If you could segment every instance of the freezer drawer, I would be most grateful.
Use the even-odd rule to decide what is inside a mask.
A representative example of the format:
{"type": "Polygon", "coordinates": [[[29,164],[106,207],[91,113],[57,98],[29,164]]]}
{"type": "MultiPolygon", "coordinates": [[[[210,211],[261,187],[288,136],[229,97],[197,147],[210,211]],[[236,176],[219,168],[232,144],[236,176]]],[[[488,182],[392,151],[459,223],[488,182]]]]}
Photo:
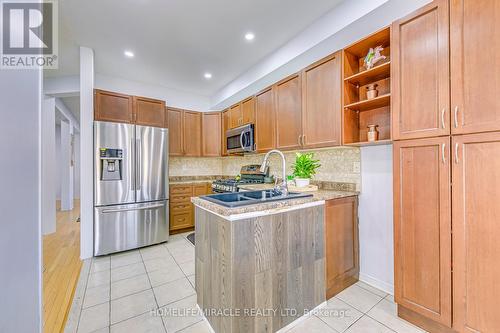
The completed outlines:
{"type": "Polygon", "coordinates": [[[162,242],[168,240],[169,232],[169,226],[168,201],[157,201],[159,202],[100,207],[95,207],[94,240],[94,255],[101,255],[133,249],[162,242]]]}

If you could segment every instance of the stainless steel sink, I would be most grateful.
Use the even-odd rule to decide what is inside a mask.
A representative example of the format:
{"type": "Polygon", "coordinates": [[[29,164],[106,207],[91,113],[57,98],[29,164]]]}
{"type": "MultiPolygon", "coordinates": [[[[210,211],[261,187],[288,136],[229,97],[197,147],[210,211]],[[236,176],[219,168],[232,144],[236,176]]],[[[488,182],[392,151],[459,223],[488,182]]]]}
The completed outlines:
{"type": "Polygon", "coordinates": [[[279,191],[275,190],[264,190],[262,191],[252,191],[233,193],[214,194],[200,197],[202,199],[230,208],[267,202],[293,199],[300,198],[311,197],[312,194],[294,192],[290,192],[286,195],[279,191]]]}

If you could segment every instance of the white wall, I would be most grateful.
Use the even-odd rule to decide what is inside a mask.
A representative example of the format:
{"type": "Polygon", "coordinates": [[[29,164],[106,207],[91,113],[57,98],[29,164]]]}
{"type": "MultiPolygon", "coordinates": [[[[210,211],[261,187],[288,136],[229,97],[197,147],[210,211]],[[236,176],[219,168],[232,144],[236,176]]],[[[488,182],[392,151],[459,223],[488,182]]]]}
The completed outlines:
{"type": "MultiPolygon", "coordinates": [[[[95,73],[95,88],[133,95],[148,97],[163,100],[165,100],[168,106],[199,111],[208,111],[210,108],[210,97],[182,91],[157,85],[123,79],[124,78],[112,77],[95,73]]],[[[48,94],[61,97],[66,96],[74,96],[79,94],[80,87],[79,82],[79,76],[67,76],[65,77],[48,77],[44,79],[44,85],[45,93],[48,94]]]]}
{"type": "Polygon", "coordinates": [[[41,161],[42,165],[41,170],[42,189],[41,193],[42,197],[41,203],[42,221],[42,231],[44,235],[55,232],[56,230],[56,180],[59,174],[54,171],[57,164],[55,156],[55,135],[55,98],[44,98],[41,116],[41,136],[42,144],[41,161]]]}
{"type": "Polygon", "coordinates": [[[0,112],[2,119],[0,123],[0,183],[2,187],[0,196],[0,332],[41,332],[41,280],[41,192],[40,129],[41,101],[41,72],[37,70],[0,70],[0,112]]]}
{"type": "Polygon", "coordinates": [[[93,190],[93,171],[94,167],[93,160],[93,113],[94,107],[93,103],[94,99],[94,56],[92,48],[80,47],[80,149],[81,153],[80,166],[80,179],[81,183],[80,200],[81,213],[80,232],[80,238],[81,248],[80,253],[81,259],[86,259],[93,256],[93,205],[94,201],[93,190]]]}
{"type": "MultiPolygon", "coordinates": [[[[61,165],[62,161],[61,156],[61,128],[60,124],[56,124],[58,125],[55,125],[55,161],[56,161],[55,165],[55,169],[56,175],[61,175],[61,165]]],[[[56,190],[56,200],[61,200],[61,178],[62,177],[58,176],[55,178],[56,190]]]]}
{"type": "Polygon", "coordinates": [[[79,199],[80,197],[80,143],[80,134],[75,132],[74,137],[74,184],[73,182],[74,188],[73,192],[74,196],[74,199],[79,199]]]}
{"type": "Polygon", "coordinates": [[[337,7],[346,10],[339,14],[334,11],[325,15],[300,34],[224,87],[211,98],[211,108],[215,110],[223,109],[261,90],[285,77],[298,71],[316,61],[355,42],[360,39],[380,29],[389,25],[395,20],[402,17],[432,0],[372,0],[357,0],[355,1],[345,1],[337,7]],[[346,22],[360,17],[356,21],[346,26],[346,22]],[[369,13],[362,17],[364,13],[369,13]]]}
{"type": "Polygon", "coordinates": [[[360,254],[360,279],[385,291],[393,294],[394,286],[393,235],[393,194],[392,145],[361,147],[361,193],[359,197],[359,232],[360,254]]]}
{"type": "Polygon", "coordinates": [[[210,106],[210,101],[208,96],[203,96],[161,86],[155,85],[106,76],[96,73],[95,80],[95,88],[100,89],[114,91],[126,94],[141,96],[165,100],[168,106],[176,107],[198,111],[208,111],[210,106]]]}

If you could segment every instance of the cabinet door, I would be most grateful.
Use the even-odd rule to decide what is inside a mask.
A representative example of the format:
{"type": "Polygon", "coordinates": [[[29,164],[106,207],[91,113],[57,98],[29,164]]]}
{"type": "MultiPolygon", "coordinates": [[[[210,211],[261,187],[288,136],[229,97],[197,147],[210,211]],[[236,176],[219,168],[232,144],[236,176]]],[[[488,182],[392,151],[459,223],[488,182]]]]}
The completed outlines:
{"type": "Polygon", "coordinates": [[[397,304],[447,326],[451,325],[451,213],[450,199],[451,195],[450,178],[450,137],[438,137],[426,139],[394,142],[394,230],[395,252],[395,299],[397,304]]]}
{"type": "Polygon", "coordinates": [[[457,134],[483,132],[500,130],[500,110],[498,96],[500,88],[500,39],[499,35],[500,29],[500,4],[498,0],[452,0],[450,12],[451,39],[451,101],[453,122],[452,133],[457,134]]]}
{"type": "Polygon", "coordinates": [[[278,149],[295,149],[300,147],[300,141],[302,133],[302,125],[301,88],[300,75],[296,74],[276,84],[274,88],[276,96],[275,95],[276,129],[276,144],[278,149]]]}
{"type": "Polygon", "coordinates": [[[168,135],[169,145],[169,156],[181,156],[184,154],[183,147],[183,111],[178,109],[171,108],[167,108],[168,127],[169,131],[168,135]]]}
{"type": "Polygon", "coordinates": [[[245,124],[253,124],[255,121],[255,97],[254,99],[253,97],[246,100],[241,103],[242,125],[245,124]]]}
{"type": "Polygon", "coordinates": [[[147,126],[162,127],[166,127],[167,119],[165,105],[164,101],[134,96],[133,99],[134,113],[135,123],[139,125],[147,126]]]}
{"type": "Polygon", "coordinates": [[[232,106],[229,110],[229,128],[234,128],[239,126],[242,125],[242,121],[241,104],[239,103],[237,104],[232,106]]]}
{"type": "Polygon", "coordinates": [[[221,156],[221,112],[215,113],[202,113],[202,156],[221,156]]]}
{"type": "Polygon", "coordinates": [[[325,244],[326,266],[326,298],[329,299],[358,280],[359,272],[359,246],[358,223],[358,216],[357,212],[358,202],[357,197],[349,197],[340,199],[328,200],[325,205],[325,244]]]}
{"type": "Polygon", "coordinates": [[[453,147],[453,255],[454,259],[453,270],[454,328],[460,332],[500,332],[500,319],[498,307],[498,301],[500,297],[500,288],[498,282],[500,274],[500,206],[499,202],[500,194],[500,133],[496,132],[453,137],[453,147]]]}
{"type": "Polygon", "coordinates": [[[227,151],[226,132],[229,128],[229,120],[230,122],[229,115],[229,110],[225,110],[222,114],[222,130],[221,137],[222,153],[223,157],[228,155],[227,151]]]}
{"type": "Polygon", "coordinates": [[[392,94],[393,137],[395,140],[450,135],[449,84],[449,51],[448,0],[435,0],[412,14],[393,23],[391,48],[392,54],[392,66],[391,70],[392,94]]]}
{"type": "Polygon", "coordinates": [[[95,90],[94,97],[95,95],[95,105],[94,120],[103,121],[127,123],[134,123],[133,112],[133,100],[132,96],[99,90],[95,90]]]}
{"type": "Polygon", "coordinates": [[[338,52],[310,66],[303,71],[302,76],[303,130],[303,144],[308,147],[323,147],[341,145],[341,90],[341,52],[338,52]]]}
{"type": "Polygon", "coordinates": [[[269,88],[261,92],[256,95],[256,118],[255,123],[256,147],[258,152],[265,152],[274,149],[276,146],[276,125],[273,92],[272,88],[269,88]]]}
{"type": "Polygon", "coordinates": [[[187,156],[201,156],[201,146],[202,142],[201,137],[202,131],[201,116],[201,112],[184,111],[184,124],[183,133],[184,155],[187,156]]]}

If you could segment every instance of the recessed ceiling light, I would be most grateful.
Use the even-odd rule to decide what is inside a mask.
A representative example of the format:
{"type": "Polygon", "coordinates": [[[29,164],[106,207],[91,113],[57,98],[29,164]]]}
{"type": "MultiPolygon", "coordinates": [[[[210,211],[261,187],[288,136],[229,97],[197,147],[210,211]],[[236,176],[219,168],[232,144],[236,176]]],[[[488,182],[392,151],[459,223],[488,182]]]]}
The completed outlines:
{"type": "Polygon", "coordinates": [[[134,57],[134,53],[131,51],[126,50],[125,52],[124,50],[124,55],[127,57],[132,58],[134,57]]]}
{"type": "Polygon", "coordinates": [[[245,34],[245,39],[248,41],[252,41],[255,37],[254,33],[250,32],[249,32],[245,34]]]}
{"type": "Polygon", "coordinates": [[[212,78],[212,74],[207,72],[207,73],[204,74],[204,77],[207,79],[211,79],[212,78]]]}

